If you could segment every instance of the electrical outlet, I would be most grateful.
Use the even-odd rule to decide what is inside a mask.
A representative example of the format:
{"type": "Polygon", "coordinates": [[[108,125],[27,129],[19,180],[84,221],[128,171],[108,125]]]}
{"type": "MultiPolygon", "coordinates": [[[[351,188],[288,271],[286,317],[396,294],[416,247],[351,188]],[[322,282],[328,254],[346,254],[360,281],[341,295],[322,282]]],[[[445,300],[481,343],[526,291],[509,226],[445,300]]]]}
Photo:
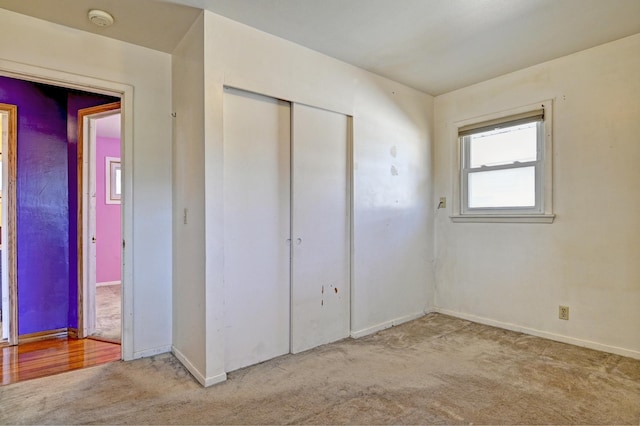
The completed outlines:
{"type": "Polygon", "coordinates": [[[569,320],[569,307],[560,305],[559,308],[559,319],[564,320],[569,320]]]}

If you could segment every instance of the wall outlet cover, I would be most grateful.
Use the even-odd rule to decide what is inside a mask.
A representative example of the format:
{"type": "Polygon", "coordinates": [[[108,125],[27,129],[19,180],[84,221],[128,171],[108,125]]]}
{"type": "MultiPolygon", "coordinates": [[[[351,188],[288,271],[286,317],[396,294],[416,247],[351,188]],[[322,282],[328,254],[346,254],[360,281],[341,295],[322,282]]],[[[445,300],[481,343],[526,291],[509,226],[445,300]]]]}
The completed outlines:
{"type": "Polygon", "coordinates": [[[569,320],[569,307],[567,306],[560,305],[559,308],[559,319],[565,320],[569,320]]]}

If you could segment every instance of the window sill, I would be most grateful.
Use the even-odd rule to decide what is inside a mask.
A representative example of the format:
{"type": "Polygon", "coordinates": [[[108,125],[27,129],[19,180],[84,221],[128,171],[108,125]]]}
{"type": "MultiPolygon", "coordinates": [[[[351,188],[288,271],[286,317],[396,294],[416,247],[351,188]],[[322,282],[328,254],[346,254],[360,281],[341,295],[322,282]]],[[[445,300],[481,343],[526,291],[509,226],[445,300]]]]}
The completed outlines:
{"type": "Polygon", "coordinates": [[[452,222],[459,223],[537,223],[553,223],[556,214],[467,214],[465,215],[456,215],[450,216],[452,222]]]}

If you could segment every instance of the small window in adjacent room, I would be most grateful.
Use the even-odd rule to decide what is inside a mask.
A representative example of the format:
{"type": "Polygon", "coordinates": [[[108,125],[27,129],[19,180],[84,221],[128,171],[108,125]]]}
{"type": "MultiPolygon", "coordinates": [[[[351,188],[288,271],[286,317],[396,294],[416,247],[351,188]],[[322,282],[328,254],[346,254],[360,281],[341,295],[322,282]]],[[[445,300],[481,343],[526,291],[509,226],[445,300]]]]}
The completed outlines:
{"type": "Polygon", "coordinates": [[[458,127],[458,137],[460,145],[460,203],[459,214],[453,217],[454,221],[552,222],[553,218],[551,210],[551,136],[550,103],[536,104],[535,108],[468,124],[458,127]]]}

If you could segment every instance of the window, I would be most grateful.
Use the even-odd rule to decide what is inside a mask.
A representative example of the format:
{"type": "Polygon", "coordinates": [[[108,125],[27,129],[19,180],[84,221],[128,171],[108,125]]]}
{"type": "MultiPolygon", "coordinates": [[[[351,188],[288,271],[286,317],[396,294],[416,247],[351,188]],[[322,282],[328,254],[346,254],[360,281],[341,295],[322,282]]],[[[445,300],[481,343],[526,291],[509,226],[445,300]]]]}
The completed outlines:
{"type": "Polygon", "coordinates": [[[553,218],[551,211],[551,160],[550,103],[536,104],[534,108],[467,124],[458,127],[458,138],[460,146],[459,207],[458,215],[453,217],[454,221],[462,221],[466,219],[477,221],[552,222],[553,218]]]}

